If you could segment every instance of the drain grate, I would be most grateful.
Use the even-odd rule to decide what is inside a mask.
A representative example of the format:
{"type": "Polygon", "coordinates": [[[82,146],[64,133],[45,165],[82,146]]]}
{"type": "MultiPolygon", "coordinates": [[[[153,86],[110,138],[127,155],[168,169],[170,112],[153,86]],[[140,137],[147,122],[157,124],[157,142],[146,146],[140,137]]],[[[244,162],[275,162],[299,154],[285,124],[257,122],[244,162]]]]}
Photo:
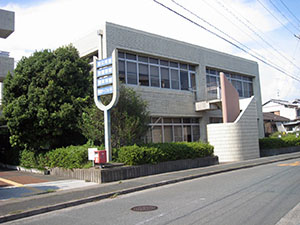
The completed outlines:
{"type": "Polygon", "coordinates": [[[144,212],[157,210],[158,208],[157,206],[147,205],[143,205],[141,206],[136,206],[130,209],[133,211],[138,212],[144,212]]]}

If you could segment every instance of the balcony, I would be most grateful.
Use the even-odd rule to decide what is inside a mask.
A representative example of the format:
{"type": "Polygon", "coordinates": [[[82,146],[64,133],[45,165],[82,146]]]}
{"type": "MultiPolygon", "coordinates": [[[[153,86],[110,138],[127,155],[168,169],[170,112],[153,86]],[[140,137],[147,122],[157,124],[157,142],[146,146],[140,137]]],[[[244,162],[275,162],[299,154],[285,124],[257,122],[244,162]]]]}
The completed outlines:
{"type": "Polygon", "coordinates": [[[14,59],[9,57],[9,52],[0,51],[0,82],[4,82],[3,81],[6,76],[9,70],[12,74],[14,67],[14,59]]]}
{"type": "Polygon", "coordinates": [[[211,84],[208,84],[206,87],[206,92],[205,90],[206,96],[204,101],[200,101],[195,103],[195,111],[199,112],[201,111],[216,110],[221,109],[222,105],[221,98],[221,89],[219,86],[211,84]]]}
{"type": "Polygon", "coordinates": [[[0,9],[0,38],[7,38],[10,34],[14,32],[14,27],[15,21],[14,23],[15,17],[15,13],[10,11],[0,9]]]}

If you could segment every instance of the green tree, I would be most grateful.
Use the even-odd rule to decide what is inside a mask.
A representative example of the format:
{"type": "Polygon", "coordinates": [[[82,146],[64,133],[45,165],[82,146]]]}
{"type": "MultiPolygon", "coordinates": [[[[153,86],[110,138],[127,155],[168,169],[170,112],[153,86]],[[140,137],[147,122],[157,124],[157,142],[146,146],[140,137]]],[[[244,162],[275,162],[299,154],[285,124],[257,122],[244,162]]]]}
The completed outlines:
{"type": "MultiPolygon", "coordinates": [[[[130,145],[141,142],[141,137],[144,136],[147,131],[147,126],[149,122],[149,114],[147,110],[147,103],[138,96],[134,90],[121,85],[120,90],[120,95],[118,103],[115,107],[111,109],[111,123],[112,147],[118,147],[128,145],[130,145]]],[[[90,141],[97,145],[104,144],[104,114],[93,104],[91,107],[87,108],[82,115],[82,119],[80,127],[84,136],[90,141]]]]}
{"type": "Polygon", "coordinates": [[[90,67],[87,61],[80,58],[78,52],[72,45],[59,48],[54,51],[46,50],[36,52],[31,56],[27,58],[23,57],[18,64],[14,72],[14,75],[8,74],[4,82],[4,107],[3,112],[11,135],[10,142],[12,146],[37,150],[42,149],[50,149],[71,144],[80,144],[85,141],[78,127],[78,122],[81,118],[82,111],[90,102],[89,92],[91,88],[89,80],[90,67]]]}

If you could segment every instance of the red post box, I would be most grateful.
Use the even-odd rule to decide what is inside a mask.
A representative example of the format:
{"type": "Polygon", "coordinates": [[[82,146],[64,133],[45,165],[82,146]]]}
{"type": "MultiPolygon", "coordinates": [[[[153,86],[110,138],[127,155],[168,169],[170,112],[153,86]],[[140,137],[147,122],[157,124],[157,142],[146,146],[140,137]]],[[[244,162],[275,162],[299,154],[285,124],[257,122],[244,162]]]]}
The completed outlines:
{"type": "Polygon", "coordinates": [[[103,164],[107,162],[106,159],[106,150],[98,150],[94,151],[94,160],[95,164],[103,164]]]}

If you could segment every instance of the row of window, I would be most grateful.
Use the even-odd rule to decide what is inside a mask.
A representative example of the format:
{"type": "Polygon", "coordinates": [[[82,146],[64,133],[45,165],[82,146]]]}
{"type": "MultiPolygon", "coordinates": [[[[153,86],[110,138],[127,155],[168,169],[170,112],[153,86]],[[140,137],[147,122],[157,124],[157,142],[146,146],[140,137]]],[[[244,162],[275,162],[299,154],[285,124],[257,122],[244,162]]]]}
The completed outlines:
{"type": "Polygon", "coordinates": [[[199,141],[200,137],[200,131],[199,118],[164,118],[158,117],[160,118],[152,118],[150,123],[148,132],[146,136],[146,142],[151,142],[155,143],[164,142],[178,142],[185,141],[190,142],[199,141]]]}
{"type": "Polygon", "coordinates": [[[196,85],[195,79],[195,66],[183,63],[172,61],[165,60],[152,57],[147,57],[130,53],[118,52],[119,63],[119,78],[121,82],[129,84],[154,87],[163,88],[175,89],[180,90],[188,90],[195,89],[196,85]]]}
{"type": "MultiPolygon", "coordinates": [[[[239,94],[240,98],[241,97],[247,98],[252,96],[253,94],[253,80],[251,77],[243,75],[231,73],[226,73],[227,72],[224,73],[226,77],[232,84],[236,89],[239,94]]],[[[206,77],[207,87],[209,88],[209,92],[212,94],[217,94],[217,89],[220,88],[220,78],[219,73],[223,71],[212,69],[207,68],[206,71],[206,77]],[[213,87],[217,87],[214,90],[213,87]]]]}

